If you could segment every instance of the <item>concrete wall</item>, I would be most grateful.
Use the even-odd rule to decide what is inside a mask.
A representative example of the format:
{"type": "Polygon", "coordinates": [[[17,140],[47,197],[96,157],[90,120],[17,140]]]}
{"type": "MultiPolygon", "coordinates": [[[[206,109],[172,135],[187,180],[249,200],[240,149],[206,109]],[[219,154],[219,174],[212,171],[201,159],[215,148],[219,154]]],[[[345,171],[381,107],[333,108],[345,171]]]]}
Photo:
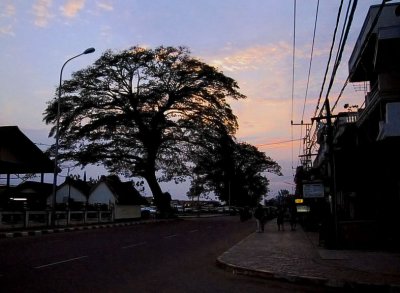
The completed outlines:
{"type": "Polygon", "coordinates": [[[140,206],[136,205],[116,205],[115,208],[115,220],[126,219],[140,218],[141,216],[141,210],[140,206]]]}

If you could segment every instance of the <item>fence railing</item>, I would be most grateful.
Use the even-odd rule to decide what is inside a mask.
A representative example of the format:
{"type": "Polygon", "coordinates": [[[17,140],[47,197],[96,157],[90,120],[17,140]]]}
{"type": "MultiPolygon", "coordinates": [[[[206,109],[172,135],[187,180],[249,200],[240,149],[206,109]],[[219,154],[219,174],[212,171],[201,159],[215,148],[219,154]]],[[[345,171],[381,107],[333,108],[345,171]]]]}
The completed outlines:
{"type": "MultiPolygon", "coordinates": [[[[48,227],[52,222],[53,211],[26,211],[22,212],[0,211],[0,230],[5,230],[23,228],[48,227]]],[[[56,211],[55,216],[56,217],[54,222],[55,226],[71,226],[88,224],[112,222],[114,221],[114,215],[113,211],[56,211]]]]}

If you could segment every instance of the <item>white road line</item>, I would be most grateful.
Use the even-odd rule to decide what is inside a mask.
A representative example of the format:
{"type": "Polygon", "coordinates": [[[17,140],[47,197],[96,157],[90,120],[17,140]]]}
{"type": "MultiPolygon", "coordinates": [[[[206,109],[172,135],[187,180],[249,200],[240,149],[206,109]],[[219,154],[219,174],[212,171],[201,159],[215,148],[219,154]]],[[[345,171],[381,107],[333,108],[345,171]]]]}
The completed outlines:
{"type": "Polygon", "coordinates": [[[125,249],[134,247],[141,246],[147,244],[147,242],[139,242],[141,243],[136,243],[134,244],[122,247],[122,249],[125,249]]]}
{"type": "Polygon", "coordinates": [[[64,263],[73,261],[81,259],[88,257],[89,256],[82,256],[78,257],[65,260],[52,263],[39,266],[33,268],[37,269],[40,269],[46,267],[55,265],[64,263]]]}
{"type": "Polygon", "coordinates": [[[172,234],[174,235],[169,235],[164,237],[165,239],[170,238],[176,237],[179,235],[176,234],[172,234]]]}
{"type": "Polygon", "coordinates": [[[189,233],[199,232],[198,231],[200,230],[197,229],[189,231],[189,233]]]}

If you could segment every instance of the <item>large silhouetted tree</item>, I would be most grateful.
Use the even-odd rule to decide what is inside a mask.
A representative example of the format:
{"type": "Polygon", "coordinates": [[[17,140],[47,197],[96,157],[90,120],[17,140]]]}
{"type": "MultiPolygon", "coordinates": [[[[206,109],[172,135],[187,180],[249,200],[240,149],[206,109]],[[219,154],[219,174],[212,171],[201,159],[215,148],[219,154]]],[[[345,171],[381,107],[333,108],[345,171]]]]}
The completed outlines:
{"type": "MultiPolygon", "coordinates": [[[[204,132],[211,136],[215,129],[223,128],[226,133],[233,136],[237,128],[237,120],[227,102],[227,98],[240,99],[245,97],[239,93],[237,83],[216,69],[190,56],[189,50],[184,47],[160,47],[153,49],[134,47],[132,49],[119,52],[106,51],[92,66],[74,73],[71,79],[63,82],[62,88],[60,131],[60,160],[71,160],[80,165],[95,164],[103,164],[110,172],[123,174],[128,177],[140,176],[146,179],[158,206],[165,202],[156,174],[161,174],[161,180],[170,180],[187,174],[191,165],[186,163],[191,160],[188,156],[204,145],[204,132]]],[[[44,121],[48,124],[55,124],[57,112],[57,96],[49,102],[44,114],[44,121]]],[[[55,126],[49,136],[55,135],[55,126]]]]}

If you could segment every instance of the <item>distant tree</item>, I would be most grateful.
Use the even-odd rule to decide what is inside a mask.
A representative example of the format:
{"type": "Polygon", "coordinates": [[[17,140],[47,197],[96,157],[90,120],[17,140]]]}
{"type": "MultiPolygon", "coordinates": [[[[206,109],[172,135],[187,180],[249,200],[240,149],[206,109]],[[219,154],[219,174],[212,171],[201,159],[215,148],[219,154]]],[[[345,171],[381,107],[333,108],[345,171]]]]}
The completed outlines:
{"type": "Polygon", "coordinates": [[[245,143],[238,143],[231,137],[223,134],[220,138],[220,143],[200,156],[197,157],[196,166],[193,171],[195,175],[189,193],[196,195],[200,193],[208,193],[213,192],[221,200],[234,205],[243,206],[248,205],[253,206],[257,204],[268,192],[269,181],[265,175],[265,172],[281,175],[281,167],[269,157],[252,145],[245,143]]]}
{"type": "MultiPolygon", "coordinates": [[[[63,82],[62,88],[60,131],[60,160],[74,160],[77,165],[102,164],[112,173],[119,173],[129,177],[142,177],[146,180],[159,207],[165,202],[158,180],[179,180],[189,173],[191,165],[187,163],[190,159],[189,154],[202,147],[205,130],[210,135],[215,127],[221,127],[232,136],[237,128],[237,120],[227,102],[227,98],[240,99],[245,98],[238,90],[237,83],[216,69],[190,56],[188,48],[160,47],[151,50],[134,46],[132,49],[119,52],[106,51],[92,66],[74,73],[71,79],[63,82]],[[156,175],[157,171],[162,171],[160,179],[156,175]]],[[[57,96],[49,102],[44,114],[44,121],[48,124],[55,124],[57,113],[57,96]]],[[[55,127],[53,127],[49,136],[55,136],[55,127]]]]}
{"type": "Polygon", "coordinates": [[[285,189],[281,189],[283,190],[278,191],[278,196],[277,194],[276,200],[278,205],[288,205],[289,201],[291,200],[291,196],[289,191],[285,189]]]}

